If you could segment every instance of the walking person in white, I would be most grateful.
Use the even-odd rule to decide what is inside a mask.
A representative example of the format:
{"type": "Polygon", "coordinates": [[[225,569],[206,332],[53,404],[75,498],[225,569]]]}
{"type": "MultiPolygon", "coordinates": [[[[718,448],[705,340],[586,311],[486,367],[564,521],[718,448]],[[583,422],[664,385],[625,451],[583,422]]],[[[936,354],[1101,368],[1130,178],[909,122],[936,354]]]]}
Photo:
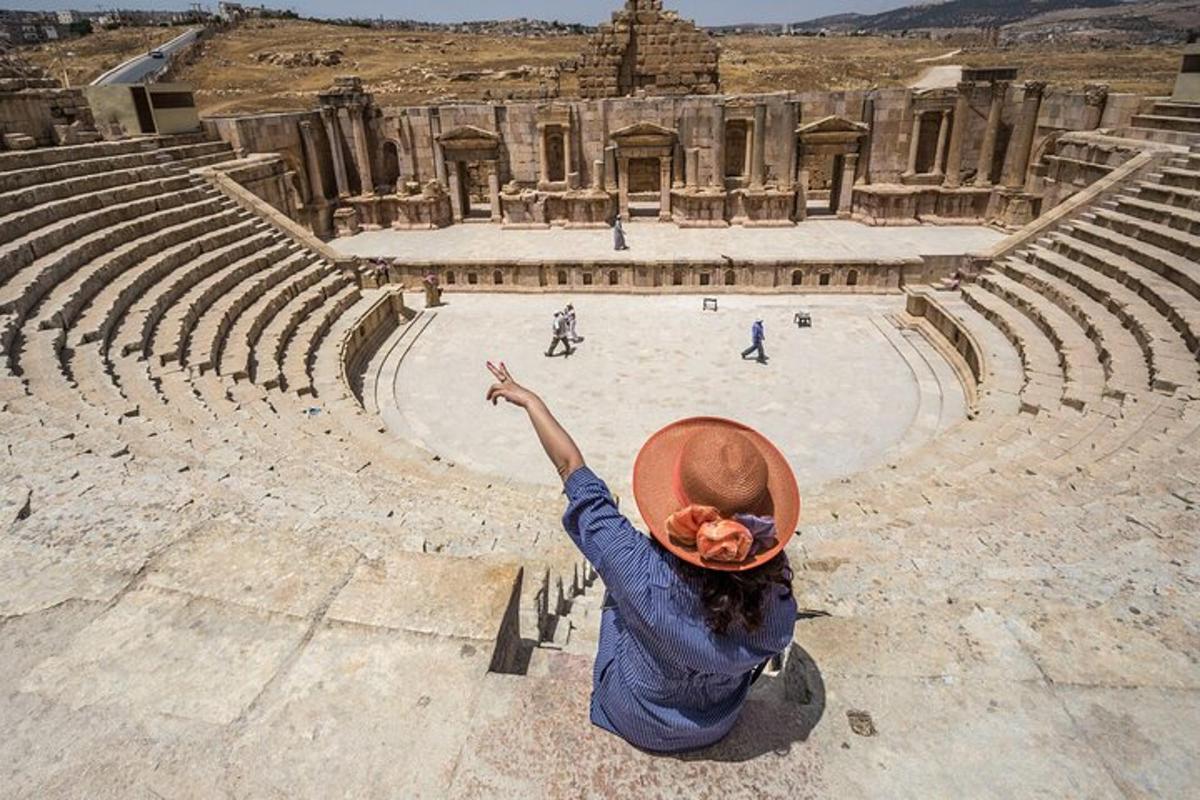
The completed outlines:
{"type": "Polygon", "coordinates": [[[576,314],[572,304],[568,304],[564,313],[567,321],[568,337],[571,343],[578,343],[583,341],[583,337],[578,335],[576,329],[576,314]]]}
{"type": "Polygon", "coordinates": [[[568,357],[574,352],[568,337],[568,324],[566,315],[560,311],[555,313],[552,325],[552,340],[549,348],[544,355],[551,358],[555,353],[559,344],[563,344],[565,348],[564,356],[568,357]]]}

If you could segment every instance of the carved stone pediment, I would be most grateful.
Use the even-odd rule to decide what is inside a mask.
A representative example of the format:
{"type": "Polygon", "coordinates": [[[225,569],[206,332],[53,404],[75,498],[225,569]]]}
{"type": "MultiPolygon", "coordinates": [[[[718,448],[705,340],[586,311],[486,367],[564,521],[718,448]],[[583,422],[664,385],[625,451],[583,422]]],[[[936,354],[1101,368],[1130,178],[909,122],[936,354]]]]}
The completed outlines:
{"type": "Polygon", "coordinates": [[[437,138],[438,142],[445,148],[468,149],[481,149],[498,146],[500,139],[498,134],[474,126],[464,125],[452,129],[441,134],[437,138]]]}
{"type": "Polygon", "coordinates": [[[818,136],[838,136],[844,138],[863,136],[868,133],[868,126],[864,123],[851,121],[841,117],[831,115],[801,126],[796,129],[796,135],[806,138],[818,136]]]}
{"type": "Polygon", "coordinates": [[[611,137],[619,147],[669,147],[674,145],[676,134],[674,130],[648,122],[639,122],[611,133],[611,137]]]}

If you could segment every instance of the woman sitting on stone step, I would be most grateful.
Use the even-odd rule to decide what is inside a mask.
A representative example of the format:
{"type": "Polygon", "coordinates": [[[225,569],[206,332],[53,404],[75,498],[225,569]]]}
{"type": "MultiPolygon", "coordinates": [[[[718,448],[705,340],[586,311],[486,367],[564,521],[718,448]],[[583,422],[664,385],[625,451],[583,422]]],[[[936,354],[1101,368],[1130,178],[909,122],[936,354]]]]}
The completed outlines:
{"type": "Polygon", "coordinates": [[[645,537],[622,515],[604,482],[588,469],[578,448],[538,395],[514,381],[504,365],[487,364],[495,379],[486,396],[494,404],[501,398],[526,410],[544,449],[563,480],[569,505],[562,521],[567,532],[606,584],[591,702],[591,722],[648,751],[675,752],[705,747],[723,738],[735,723],[753,684],[768,662],[791,644],[796,615],[789,564],[783,550],[798,523],[800,500],[793,473],[782,454],[758,432],[732,421],[709,417],[680,420],[655,433],[643,446],[635,461],[633,479],[635,501],[654,538],[645,537]]]}

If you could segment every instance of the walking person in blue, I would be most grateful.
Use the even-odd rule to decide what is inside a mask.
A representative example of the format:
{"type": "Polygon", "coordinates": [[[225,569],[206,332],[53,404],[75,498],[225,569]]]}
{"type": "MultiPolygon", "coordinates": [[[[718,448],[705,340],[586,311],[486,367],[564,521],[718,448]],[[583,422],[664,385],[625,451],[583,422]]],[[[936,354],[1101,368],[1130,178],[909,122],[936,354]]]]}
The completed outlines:
{"type": "Polygon", "coordinates": [[[581,452],[538,395],[515,382],[504,364],[486,364],[495,379],[485,397],[494,404],[502,399],[525,410],[546,453],[562,478],[568,505],[562,521],[567,533],[599,574],[606,586],[590,707],[591,722],[642,749],[657,752],[679,752],[705,747],[722,739],[734,727],[752,685],[768,662],[791,644],[797,607],[791,591],[791,571],[783,549],[799,521],[800,498],[793,474],[784,456],[761,434],[736,422],[709,417],[680,420],[653,434],[638,453],[633,470],[633,496],[652,537],[641,534],[621,512],[605,483],[586,466],[581,452]]]}
{"type": "Polygon", "coordinates": [[[751,354],[757,351],[756,361],[764,364],[768,361],[768,357],[765,353],[763,346],[763,342],[765,339],[765,329],[762,319],[756,319],[751,328],[752,343],[750,347],[744,350],[741,354],[744,360],[751,354]]]}
{"type": "Polygon", "coordinates": [[[615,216],[613,225],[614,249],[618,251],[622,251],[630,249],[627,245],[620,216],[615,216]]]}

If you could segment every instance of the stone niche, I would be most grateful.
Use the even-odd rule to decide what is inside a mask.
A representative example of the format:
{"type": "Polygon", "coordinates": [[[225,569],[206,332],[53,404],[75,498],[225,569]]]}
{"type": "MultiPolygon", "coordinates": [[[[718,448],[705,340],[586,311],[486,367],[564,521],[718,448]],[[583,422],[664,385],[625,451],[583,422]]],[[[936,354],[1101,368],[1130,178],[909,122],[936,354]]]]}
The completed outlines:
{"type": "Polygon", "coordinates": [[[663,10],[662,0],[627,0],[623,9],[613,14],[611,23],[600,25],[582,56],[579,71],[580,95],[585,98],[620,97],[642,92],[649,95],[677,95],[716,94],[719,90],[719,48],[711,37],[692,22],[680,18],[675,12],[663,10]]]}

